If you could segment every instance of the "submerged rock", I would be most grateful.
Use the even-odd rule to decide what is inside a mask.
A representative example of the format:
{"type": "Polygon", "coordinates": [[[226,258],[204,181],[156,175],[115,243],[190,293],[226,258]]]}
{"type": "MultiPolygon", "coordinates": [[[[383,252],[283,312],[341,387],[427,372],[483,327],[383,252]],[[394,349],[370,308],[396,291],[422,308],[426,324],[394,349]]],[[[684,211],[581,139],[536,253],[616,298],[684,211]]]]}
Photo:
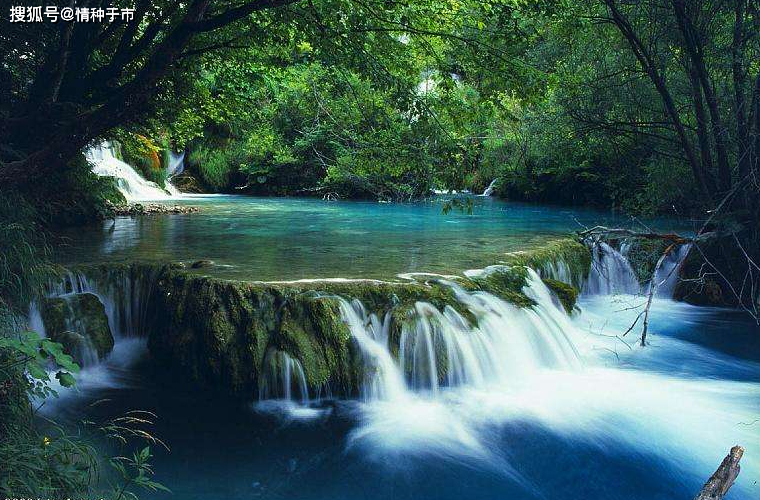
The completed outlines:
{"type": "Polygon", "coordinates": [[[210,260],[200,260],[193,262],[190,264],[190,268],[194,269],[198,269],[212,266],[214,265],[214,261],[210,260]]]}
{"type": "Polygon", "coordinates": [[[93,361],[92,352],[96,359],[102,359],[110,353],[114,345],[114,341],[104,306],[96,295],[89,293],[75,293],[58,297],[45,299],[42,304],[41,315],[47,335],[53,340],[62,344],[67,351],[81,364],[86,365],[93,361]]]}

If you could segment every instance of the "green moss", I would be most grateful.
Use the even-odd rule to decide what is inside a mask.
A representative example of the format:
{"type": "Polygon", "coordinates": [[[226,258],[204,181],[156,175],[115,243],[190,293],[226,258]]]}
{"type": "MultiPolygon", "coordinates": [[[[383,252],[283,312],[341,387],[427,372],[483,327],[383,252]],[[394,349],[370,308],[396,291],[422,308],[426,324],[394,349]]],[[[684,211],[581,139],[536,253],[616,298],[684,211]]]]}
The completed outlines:
{"type": "MultiPolygon", "coordinates": [[[[477,318],[456,297],[455,287],[435,276],[400,282],[385,282],[372,280],[291,282],[276,283],[231,281],[201,275],[183,265],[116,265],[92,267],[87,273],[96,273],[104,279],[120,279],[115,275],[157,276],[151,299],[149,348],[154,359],[176,366],[199,382],[222,388],[227,392],[252,397],[268,367],[264,366],[266,353],[273,349],[283,351],[301,363],[311,392],[328,385],[336,394],[355,395],[366,376],[366,366],[340,314],[340,299],[360,301],[368,311],[382,318],[390,314],[389,345],[392,354],[397,357],[404,328],[414,328],[415,305],[419,302],[429,303],[440,311],[451,307],[472,324],[477,324],[477,318]]],[[[528,277],[527,265],[540,267],[548,262],[567,262],[574,273],[584,277],[590,265],[590,257],[585,245],[568,240],[551,243],[547,249],[508,255],[509,266],[493,266],[478,276],[451,278],[456,285],[468,292],[485,291],[519,307],[531,307],[535,303],[523,293],[528,277]]],[[[547,283],[562,301],[568,312],[572,309],[578,291],[573,287],[547,279],[547,283]]],[[[436,341],[440,379],[445,377],[445,345],[436,341]]]]}
{"type": "Polygon", "coordinates": [[[556,295],[563,307],[568,314],[572,313],[576,303],[579,291],[573,286],[560,281],[547,278],[542,278],[542,280],[547,287],[556,295]]]}
{"type": "Polygon", "coordinates": [[[53,340],[62,344],[68,352],[74,355],[78,354],[83,342],[88,342],[95,348],[98,358],[102,359],[111,352],[114,342],[104,307],[96,295],[88,293],[81,293],[61,297],[44,299],[41,314],[47,335],[53,340]]]}
{"type": "Polygon", "coordinates": [[[657,262],[664,253],[670,244],[663,240],[656,240],[640,238],[630,240],[626,255],[637,277],[640,282],[646,282],[652,278],[657,262]]]}
{"type": "Polygon", "coordinates": [[[529,307],[535,305],[534,301],[527,297],[522,291],[527,284],[528,271],[523,265],[516,265],[511,267],[497,267],[491,268],[481,276],[474,277],[469,280],[475,287],[470,287],[469,290],[482,290],[497,296],[520,307],[529,307]]]}
{"type": "Polygon", "coordinates": [[[588,248],[582,243],[574,239],[566,238],[547,243],[541,247],[528,251],[515,252],[507,254],[505,264],[526,266],[535,270],[543,277],[558,279],[560,276],[553,275],[552,268],[556,269],[561,265],[565,265],[569,271],[571,284],[579,289],[588,276],[591,264],[591,254],[588,248]]]}

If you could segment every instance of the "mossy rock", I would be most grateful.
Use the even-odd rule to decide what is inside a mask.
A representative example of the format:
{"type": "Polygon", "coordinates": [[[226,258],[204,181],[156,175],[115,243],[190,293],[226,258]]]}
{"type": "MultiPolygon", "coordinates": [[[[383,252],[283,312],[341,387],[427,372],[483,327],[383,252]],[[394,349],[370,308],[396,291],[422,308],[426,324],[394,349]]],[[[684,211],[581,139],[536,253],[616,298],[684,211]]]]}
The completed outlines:
{"type": "MultiPolygon", "coordinates": [[[[114,344],[114,339],[110,329],[105,309],[98,297],[90,293],[80,293],[45,299],[42,304],[41,314],[47,335],[53,340],[62,344],[70,354],[76,355],[82,351],[82,346],[86,343],[91,344],[97,354],[98,359],[102,359],[110,353],[114,344]]],[[[83,362],[80,353],[78,361],[83,362]]]]}
{"type": "Polygon", "coordinates": [[[641,283],[646,282],[652,279],[657,263],[670,245],[670,243],[664,240],[660,240],[639,238],[635,238],[627,242],[627,247],[626,256],[637,278],[641,283]]]}
{"type": "Polygon", "coordinates": [[[513,252],[506,255],[505,264],[513,266],[525,266],[534,269],[541,277],[564,281],[580,289],[587,278],[591,267],[591,253],[587,246],[579,241],[569,238],[565,238],[550,242],[538,248],[527,251],[513,252]],[[556,272],[561,266],[567,269],[569,276],[565,277],[558,276],[556,272]]]}
{"type": "MultiPolygon", "coordinates": [[[[151,324],[148,345],[154,361],[179,370],[196,382],[235,395],[250,398],[258,393],[259,382],[266,376],[265,355],[273,349],[286,353],[301,364],[311,393],[328,387],[335,395],[356,396],[367,375],[367,366],[341,315],[341,300],[359,300],[367,311],[381,318],[389,317],[389,346],[391,354],[397,357],[403,329],[411,327],[417,302],[426,302],[442,312],[450,308],[462,315],[470,324],[477,325],[478,319],[457,297],[458,287],[467,292],[487,292],[519,307],[531,307],[536,304],[523,292],[530,274],[525,265],[543,269],[562,261],[578,281],[584,279],[590,265],[590,253],[584,245],[572,240],[560,240],[536,251],[508,254],[508,265],[493,266],[478,275],[445,278],[429,275],[406,281],[379,281],[375,280],[267,282],[230,281],[202,275],[207,269],[195,270],[184,265],[116,264],[89,267],[87,273],[109,280],[119,279],[118,274],[153,277],[149,315],[151,324]]],[[[547,282],[569,313],[574,305],[578,290],[545,275],[547,282]]],[[[443,346],[436,346],[440,381],[448,375],[439,370],[446,366],[443,346]]]]}
{"type": "Polygon", "coordinates": [[[543,283],[553,292],[560,302],[567,313],[571,314],[575,306],[579,294],[579,290],[573,286],[558,280],[547,278],[542,278],[543,283]]]}

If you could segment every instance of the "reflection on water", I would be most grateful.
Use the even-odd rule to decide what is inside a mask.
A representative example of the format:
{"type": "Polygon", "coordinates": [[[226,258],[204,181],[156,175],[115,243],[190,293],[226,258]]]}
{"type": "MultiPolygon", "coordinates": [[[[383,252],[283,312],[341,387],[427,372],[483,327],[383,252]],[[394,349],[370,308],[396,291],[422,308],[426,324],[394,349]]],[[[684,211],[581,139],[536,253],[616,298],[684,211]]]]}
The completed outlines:
{"type": "Polygon", "coordinates": [[[487,198],[476,198],[472,215],[455,212],[443,215],[441,198],[413,204],[385,204],[370,202],[326,202],[314,199],[258,198],[235,196],[201,196],[176,202],[200,206],[202,213],[134,218],[121,217],[90,230],[78,228],[62,235],[63,244],[59,256],[63,262],[88,262],[106,260],[189,260],[210,259],[221,265],[213,270],[226,277],[262,280],[280,280],[327,277],[386,277],[405,272],[426,272],[443,273],[494,264],[505,251],[527,249],[590,224],[602,223],[631,225],[629,220],[590,210],[553,208],[503,202],[487,198]]]}

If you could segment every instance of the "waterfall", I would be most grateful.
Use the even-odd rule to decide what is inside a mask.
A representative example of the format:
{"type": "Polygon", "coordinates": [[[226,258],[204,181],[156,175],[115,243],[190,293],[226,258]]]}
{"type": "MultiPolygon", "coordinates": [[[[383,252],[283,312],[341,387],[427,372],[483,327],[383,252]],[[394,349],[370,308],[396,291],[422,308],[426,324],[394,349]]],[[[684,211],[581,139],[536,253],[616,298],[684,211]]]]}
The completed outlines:
{"type": "Polygon", "coordinates": [[[276,399],[293,400],[302,404],[309,402],[308,388],[304,371],[300,362],[285,352],[275,349],[270,349],[267,353],[264,360],[264,366],[259,386],[259,400],[276,399]]]}
{"type": "Polygon", "coordinates": [[[167,166],[167,179],[177,175],[181,174],[184,170],[184,166],[185,150],[179,153],[169,150],[169,163],[167,166]]]}
{"type": "MultiPolygon", "coordinates": [[[[148,312],[154,277],[150,276],[141,276],[129,270],[119,270],[90,276],[84,273],[67,271],[62,280],[49,284],[46,296],[51,297],[64,297],[72,293],[91,293],[97,296],[104,306],[110,329],[115,339],[133,337],[141,337],[146,335],[149,321],[148,312]]],[[[36,319],[39,315],[36,304],[30,305],[30,326],[38,322],[44,331],[41,320],[36,319]]]]}
{"type": "Polygon", "coordinates": [[[495,185],[496,185],[498,179],[493,179],[489,185],[484,191],[481,196],[488,197],[492,195],[495,189],[495,185]]]}
{"type": "Polygon", "coordinates": [[[653,281],[657,287],[655,292],[658,297],[668,298],[672,298],[678,281],[680,268],[684,260],[688,254],[692,246],[691,244],[684,244],[669,253],[665,258],[654,276],[653,281]]]}
{"type": "Polygon", "coordinates": [[[87,149],[85,153],[86,160],[92,165],[92,170],[96,175],[114,177],[119,190],[129,202],[151,200],[163,200],[168,199],[172,196],[169,191],[163,189],[155,183],[146,180],[131,166],[116,157],[116,146],[108,140],[87,149]]]}
{"type": "Polygon", "coordinates": [[[570,337],[573,327],[565,313],[556,308],[549,291],[535,272],[529,269],[528,283],[524,291],[537,305],[524,310],[485,292],[469,292],[450,282],[461,308],[477,319],[477,325],[471,324],[462,313],[449,306],[442,311],[427,302],[417,302],[402,326],[397,359],[393,355],[389,340],[390,313],[382,321],[375,314],[368,314],[360,302],[341,300],[341,314],[364,358],[366,377],[361,391],[364,400],[404,401],[416,394],[429,394],[434,396],[446,387],[465,386],[479,388],[516,384],[525,376],[542,370],[559,368],[572,370],[581,366],[580,357],[570,337]]]}
{"type": "MultiPolygon", "coordinates": [[[[643,290],[627,257],[628,244],[623,243],[619,252],[606,243],[599,242],[591,245],[592,263],[588,278],[583,288],[583,292],[588,295],[607,295],[624,294],[635,295],[643,291],[648,292],[650,284],[643,290]]],[[[652,280],[657,286],[655,293],[658,298],[672,298],[679,278],[679,270],[691,247],[691,244],[685,244],[670,252],[664,259],[652,280]]],[[[559,280],[571,283],[561,265],[550,270],[550,276],[557,275],[559,280]]]]}
{"type": "Polygon", "coordinates": [[[390,352],[388,342],[388,333],[390,321],[390,315],[386,314],[382,323],[376,315],[367,313],[361,302],[355,300],[350,303],[344,299],[339,299],[341,314],[364,358],[366,379],[364,384],[361,388],[363,399],[368,400],[386,399],[391,400],[398,400],[406,397],[406,389],[402,375],[390,352]]]}
{"type": "Polygon", "coordinates": [[[632,267],[626,257],[606,243],[599,242],[592,245],[592,263],[588,279],[583,290],[585,294],[596,295],[637,294],[642,290],[632,267]]]}
{"type": "Polygon", "coordinates": [[[169,161],[167,167],[167,178],[165,182],[166,189],[170,194],[172,196],[181,196],[182,194],[176,186],[172,182],[173,177],[180,174],[184,171],[184,165],[185,151],[178,153],[176,153],[170,149],[168,152],[169,154],[169,161]]]}

